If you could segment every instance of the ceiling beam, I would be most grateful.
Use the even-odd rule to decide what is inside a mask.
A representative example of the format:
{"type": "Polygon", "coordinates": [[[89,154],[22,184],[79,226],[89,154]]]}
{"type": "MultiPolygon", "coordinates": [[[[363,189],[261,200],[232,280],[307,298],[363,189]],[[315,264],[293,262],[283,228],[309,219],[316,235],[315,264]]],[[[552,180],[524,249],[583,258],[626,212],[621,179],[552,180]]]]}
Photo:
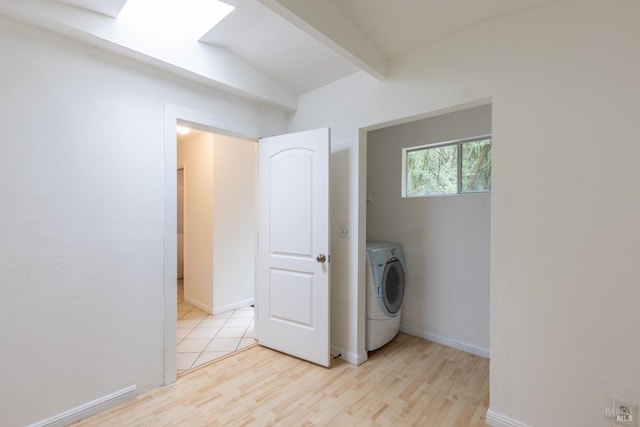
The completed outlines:
{"type": "Polygon", "coordinates": [[[378,79],[382,80],[386,77],[387,69],[387,61],[377,48],[348,16],[343,13],[332,1],[326,0],[321,1],[315,0],[258,0],[262,4],[307,33],[364,71],[378,79]]]}

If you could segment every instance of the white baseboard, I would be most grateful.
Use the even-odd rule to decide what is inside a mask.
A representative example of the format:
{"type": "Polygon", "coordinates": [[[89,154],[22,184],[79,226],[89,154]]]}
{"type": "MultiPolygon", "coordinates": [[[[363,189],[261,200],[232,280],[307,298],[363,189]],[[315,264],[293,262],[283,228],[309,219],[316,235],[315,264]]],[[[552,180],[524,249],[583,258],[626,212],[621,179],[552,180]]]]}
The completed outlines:
{"type": "Polygon", "coordinates": [[[488,348],[480,347],[476,345],[440,336],[431,332],[419,330],[407,327],[401,324],[400,327],[400,331],[411,335],[420,337],[436,343],[451,347],[460,350],[483,357],[488,358],[491,356],[488,348]]]}
{"type": "Polygon", "coordinates": [[[133,385],[86,403],[46,419],[29,425],[28,427],[60,427],[65,426],[115,406],[120,403],[126,401],[135,397],[136,385],[133,385]]]}
{"type": "Polygon", "coordinates": [[[217,307],[213,309],[213,313],[214,315],[234,310],[241,308],[247,307],[253,304],[254,304],[254,300],[255,299],[251,298],[239,302],[220,307],[217,307]]]}
{"type": "Polygon", "coordinates": [[[509,417],[503,414],[498,413],[493,411],[489,409],[486,415],[486,423],[493,427],[530,427],[529,425],[509,417]]]}
{"type": "Polygon", "coordinates": [[[213,313],[213,307],[210,306],[202,303],[199,301],[187,296],[184,296],[184,301],[192,305],[201,310],[211,314],[213,313]]]}
{"type": "Polygon", "coordinates": [[[349,363],[353,364],[357,366],[360,365],[366,361],[368,357],[368,353],[365,351],[364,353],[358,354],[346,351],[340,348],[331,345],[331,349],[330,353],[334,356],[338,356],[349,363]]]}
{"type": "Polygon", "coordinates": [[[208,305],[202,303],[192,298],[185,296],[184,301],[192,305],[201,310],[214,315],[234,310],[240,308],[246,307],[254,304],[254,300],[255,299],[251,298],[231,304],[224,306],[214,308],[208,305]]]}

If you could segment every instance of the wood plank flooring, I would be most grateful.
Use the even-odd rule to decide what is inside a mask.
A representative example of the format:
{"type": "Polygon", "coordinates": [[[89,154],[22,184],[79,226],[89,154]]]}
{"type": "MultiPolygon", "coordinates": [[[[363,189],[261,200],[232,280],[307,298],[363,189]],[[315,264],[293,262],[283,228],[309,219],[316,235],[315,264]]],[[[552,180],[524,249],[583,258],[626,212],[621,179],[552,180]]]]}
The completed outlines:
{"type": "Polygon", "coordinates": [[[255,346],[222,360],[218,360],[181,376],[176,383],[138,396],[129,402],[76,423],[77,426],[382,426],[486,427],[485,416],[489,401],[489,363],[487,359],[401,333],[385,347],[369,354],[369,360],[358,368],[337,358],[329,369],[317,366],[263,347],[255,346]]]}

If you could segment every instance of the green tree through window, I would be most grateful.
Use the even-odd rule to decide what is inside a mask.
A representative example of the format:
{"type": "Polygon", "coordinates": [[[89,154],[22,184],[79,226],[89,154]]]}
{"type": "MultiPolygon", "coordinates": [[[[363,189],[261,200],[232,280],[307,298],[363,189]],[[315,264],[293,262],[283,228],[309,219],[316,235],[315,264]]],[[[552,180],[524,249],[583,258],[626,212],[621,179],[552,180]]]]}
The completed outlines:
{"type": "Polygon", "coordinates": [[[465,140],[436,146],[405,149],[405,196],[409,197],[476,192],[486,192],[491,190],[491,141],[489,137],[465,140]]]}

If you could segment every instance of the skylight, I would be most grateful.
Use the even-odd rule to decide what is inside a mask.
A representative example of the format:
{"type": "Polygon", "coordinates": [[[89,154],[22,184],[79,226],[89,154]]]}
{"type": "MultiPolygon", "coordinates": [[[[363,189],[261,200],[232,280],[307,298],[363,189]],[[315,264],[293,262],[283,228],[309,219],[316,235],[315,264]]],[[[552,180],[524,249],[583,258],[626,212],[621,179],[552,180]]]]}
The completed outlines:
{"type": "Polygon", "coordinates": [[[138,26],[142,29],[150,29],[179,32],[183,34],[187,33],[197,40],[205,34],[225,17],[234,10],[234,7],[217,0],[128,0],[117,17],[118,21],[138,26]]]}

